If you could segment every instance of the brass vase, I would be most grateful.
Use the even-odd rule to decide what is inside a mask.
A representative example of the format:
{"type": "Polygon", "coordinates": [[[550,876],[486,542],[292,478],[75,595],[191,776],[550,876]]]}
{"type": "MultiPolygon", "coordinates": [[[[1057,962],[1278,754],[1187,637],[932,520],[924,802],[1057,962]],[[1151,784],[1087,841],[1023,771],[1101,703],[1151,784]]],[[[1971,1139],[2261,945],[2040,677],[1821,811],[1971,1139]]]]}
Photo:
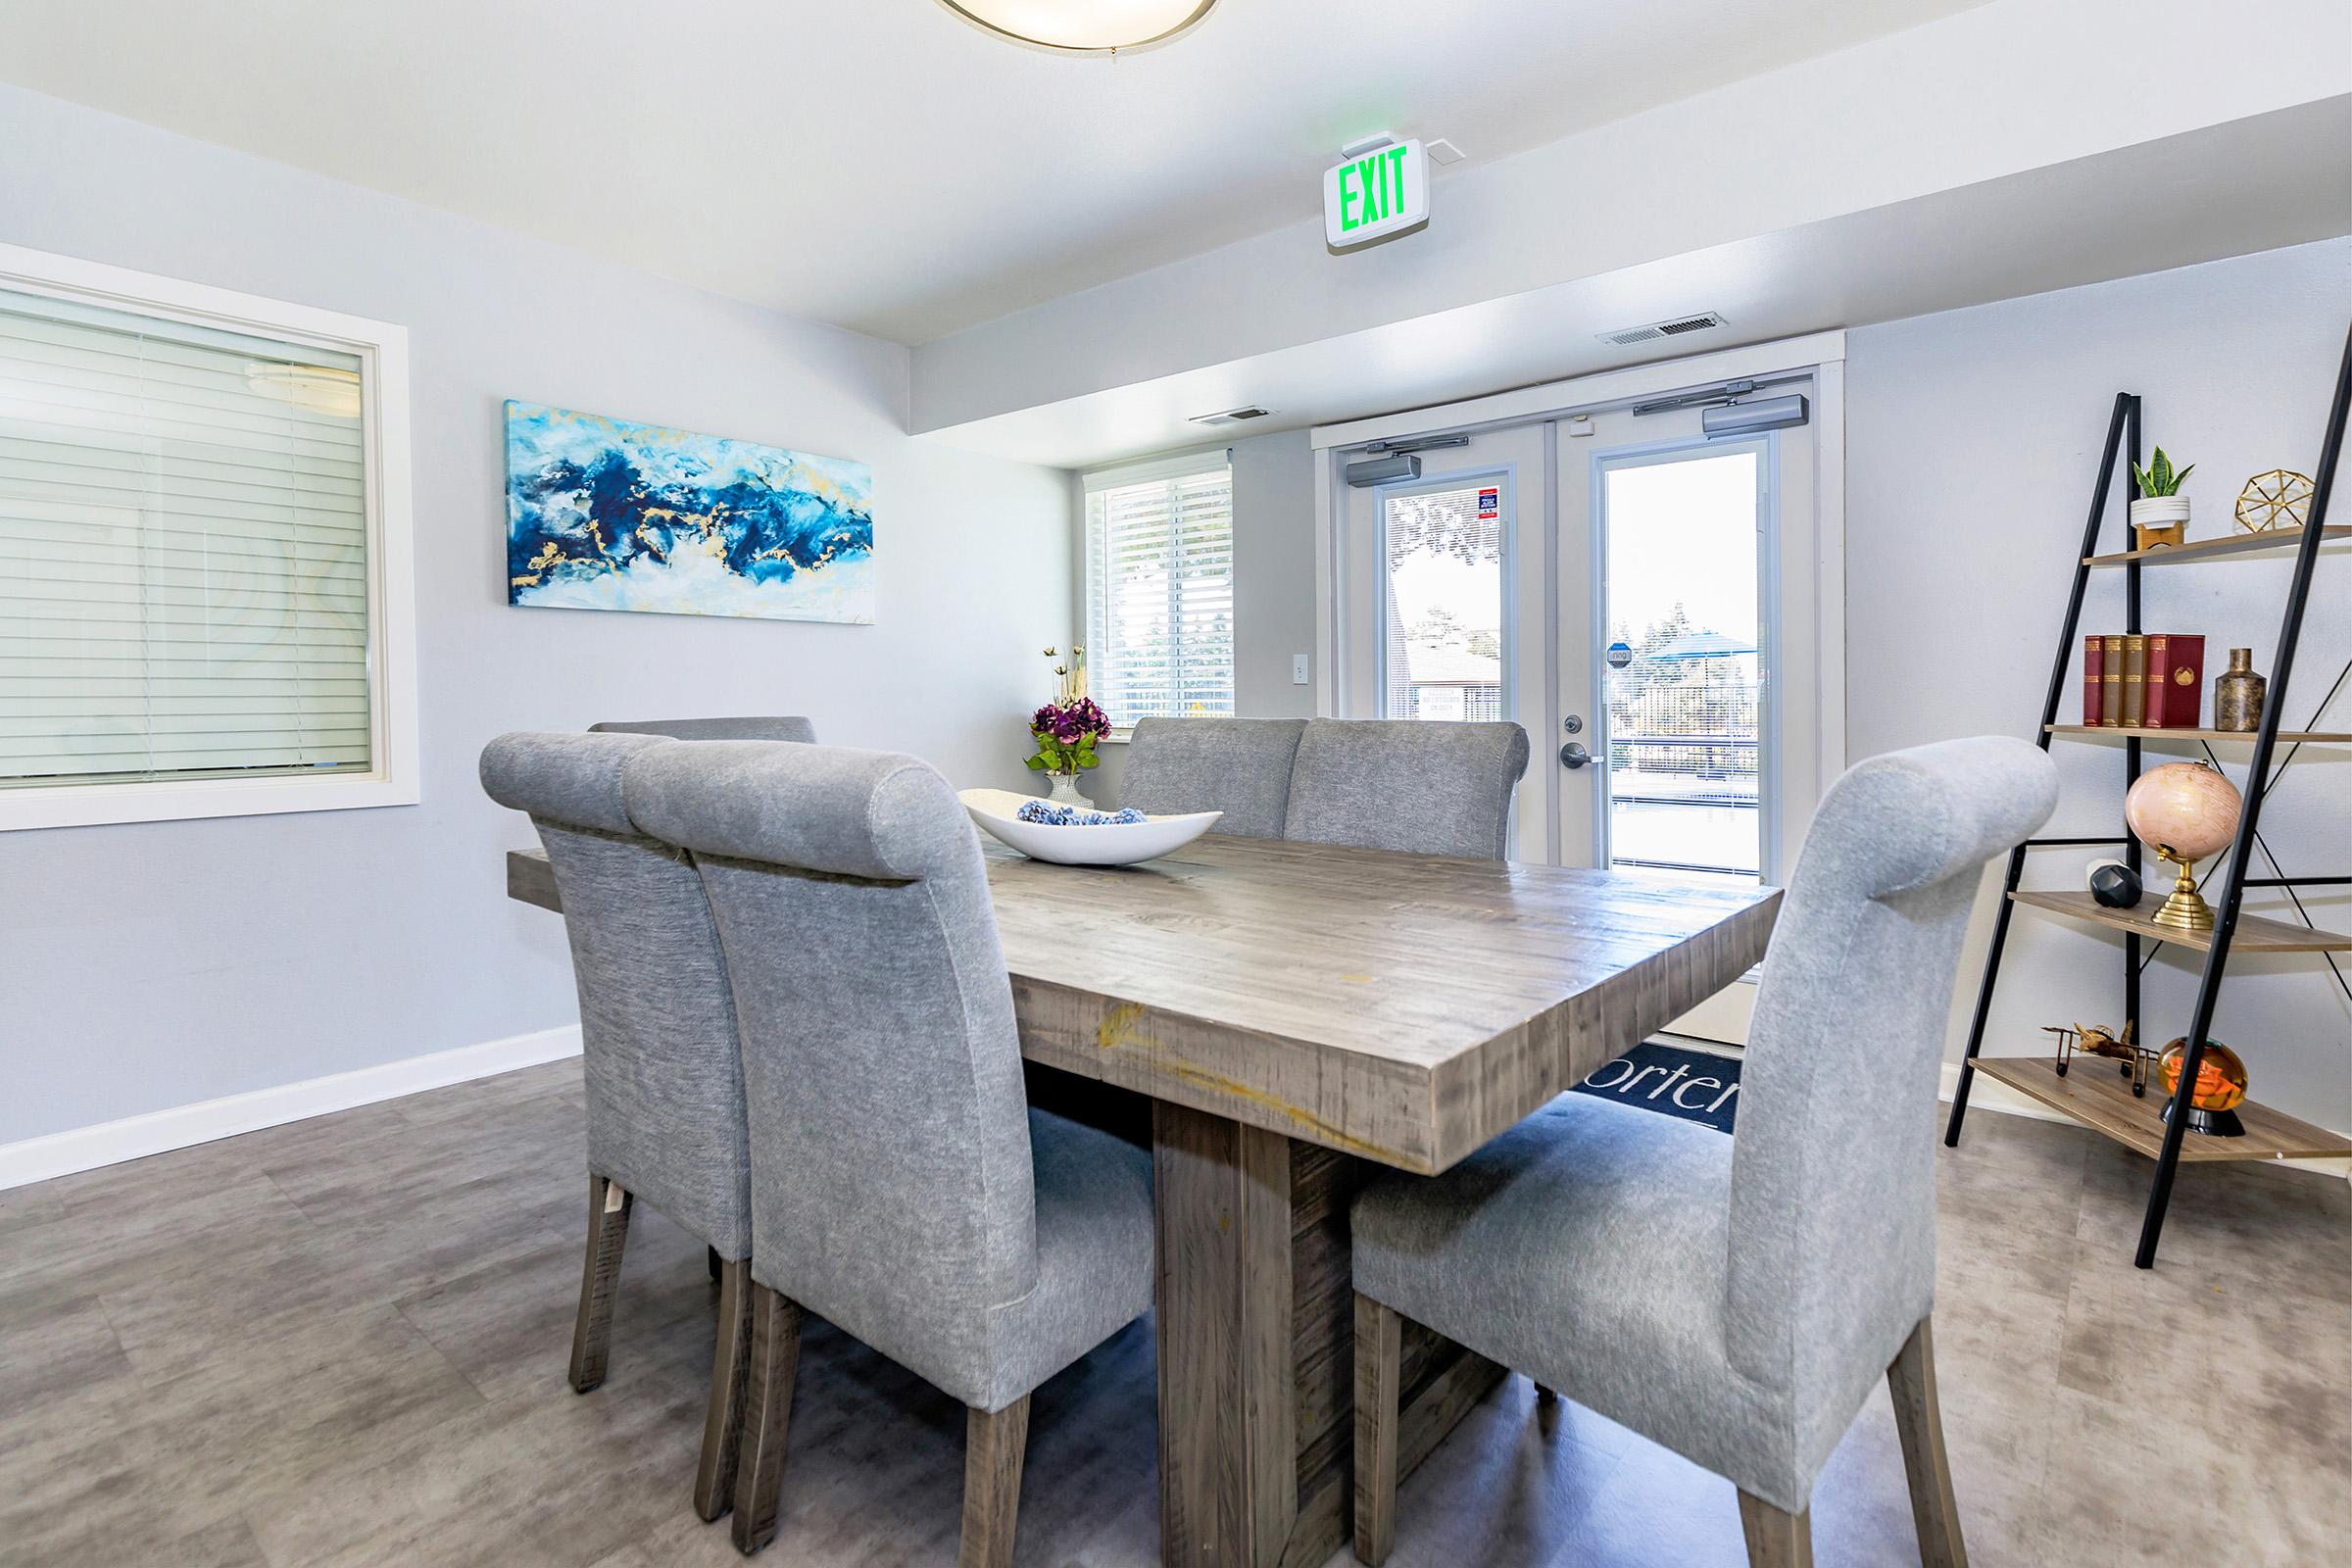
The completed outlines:
{"type": "Polygon", "coordinates": [[[2251,649],[2235,648],[2230,650],[2230,667],[2214,680],[2214,728],[2228,732],[2253,732],[2260,724],[2266,696],[2267,684],[2265,677],[2251,668],[2251,649]]]}

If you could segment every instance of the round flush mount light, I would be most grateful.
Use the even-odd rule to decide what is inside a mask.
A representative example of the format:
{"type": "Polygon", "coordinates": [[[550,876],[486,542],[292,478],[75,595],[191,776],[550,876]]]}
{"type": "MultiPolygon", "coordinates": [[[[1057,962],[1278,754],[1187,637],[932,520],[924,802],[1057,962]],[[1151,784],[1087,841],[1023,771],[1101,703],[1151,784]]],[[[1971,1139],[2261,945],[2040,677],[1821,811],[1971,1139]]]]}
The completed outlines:
{"type": "Polygon", "coordinates": [[[1056,51],[1076,53],[1115,52],[1168,39],[1193,26],[1210,11],[1217,0],[940,0],[943,5],[980,26],[1004,37],[1056,51]]]}

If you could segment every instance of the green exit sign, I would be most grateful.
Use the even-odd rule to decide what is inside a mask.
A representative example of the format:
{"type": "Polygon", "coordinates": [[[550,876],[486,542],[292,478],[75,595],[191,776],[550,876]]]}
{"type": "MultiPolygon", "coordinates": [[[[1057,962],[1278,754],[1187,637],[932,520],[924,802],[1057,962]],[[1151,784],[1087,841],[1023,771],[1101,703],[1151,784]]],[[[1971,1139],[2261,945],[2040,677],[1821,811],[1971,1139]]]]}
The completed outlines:
{"type": "Polygon", "coordinates": [[[1424,222],[1430,217],[1427,163],[1421,140],[1407,140],[1376,147],[1351,157],[1325,172],[1323,182],[1327,242],[1334,248],[1350,248],[1424,222]]]}

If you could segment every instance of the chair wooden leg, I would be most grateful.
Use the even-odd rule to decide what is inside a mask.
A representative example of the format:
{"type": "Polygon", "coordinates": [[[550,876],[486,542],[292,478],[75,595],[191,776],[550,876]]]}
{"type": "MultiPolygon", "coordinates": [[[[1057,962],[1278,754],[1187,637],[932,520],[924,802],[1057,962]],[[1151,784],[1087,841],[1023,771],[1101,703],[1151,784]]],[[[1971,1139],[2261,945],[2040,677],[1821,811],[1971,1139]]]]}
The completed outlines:
{"type": "Polygon", "coordinates": [[[1354,1498],[1353,1550],[1359,1562],[1378,1568],[1393,1550],[1397,1481],[1402,1319],[1396,1312],[1365,1295],[1354,1296],[1354,1498]]]}
{"type": "Polygon", "coordinates": [[[1750,1568],[1812,1568],[1809,1511],[1790,1514],[1743,1491],[1740,1494],[1740,1513],[1750,1568]]]}
{"type": "Polygon", "coordinates": [[[1934,1363],[1931,1319],[1923,1319],[1888,1367],[1887,1375],[1905,1465],[1922,1568],[1966,1568],[1967,1558],[1942,1431],[1934,1363]]]}
{"type": "Polygon", "coordinates": [[[721,1262],[714,1354],[704,1437],[695,1490],[695,1508],[705,1521],[717,1520],[731,1505],[752,1349],[752,1302],[748,1259],[721,1262]]]}
{"type": "Polygon", "coordinates": [[[803,1318],[798,1304],[765,1286],[750,1282],[751,1350],[733,1494],[732,1541],[741,1554],[753,1555],[774,1539],[780,1514],[781,1485],[803,1318]]]}
{"type": "Polygon", "coordinates": [[[591,1174],[589,1181],[589,1212],[585,1258],[568,1373],[570,1388],[583,1395],[600,1386],[606,1375],[613,1299],[617,1290],[633,1196],[606,1177],[591,1174]]]}
{"type": "Polygon", "coordinates": [[[964,1486],[958,1568],[1011,1568],[1027,1436],[1030,1396],[1023,1396],[994,1413],[974,1407],[968,1408],[964,1486]]]}

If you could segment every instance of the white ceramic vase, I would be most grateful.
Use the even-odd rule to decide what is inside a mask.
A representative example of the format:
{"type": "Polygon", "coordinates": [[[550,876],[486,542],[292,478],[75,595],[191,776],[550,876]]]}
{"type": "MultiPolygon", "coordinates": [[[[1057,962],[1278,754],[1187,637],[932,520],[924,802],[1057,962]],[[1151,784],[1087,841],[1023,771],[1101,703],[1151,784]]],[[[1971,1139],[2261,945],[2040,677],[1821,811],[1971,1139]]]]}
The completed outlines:
{"type": "Polygon", "coordinates": [[[1050,800],[1055,805],[1064,805],[1083,809],[1094,809],[1094,801],[1079,791],[1077,774],[1054,772],[1048,775],[1052,781],[1050,800]]]}

